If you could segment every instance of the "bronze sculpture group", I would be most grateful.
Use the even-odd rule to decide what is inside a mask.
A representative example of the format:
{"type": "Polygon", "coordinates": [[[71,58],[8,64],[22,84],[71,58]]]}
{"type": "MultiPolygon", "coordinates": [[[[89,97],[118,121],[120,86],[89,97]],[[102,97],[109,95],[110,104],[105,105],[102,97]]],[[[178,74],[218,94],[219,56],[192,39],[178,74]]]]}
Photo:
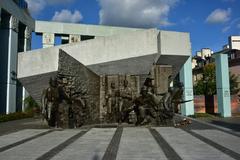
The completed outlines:
{"type": "MultiPolygon", "coordinates": [[[[177,109],[179,104],[185,102],[182,100],[183,90],[183,85],[180,83],[177,84],[175,88],[169,87],[168,92],[156,95],[154,92],[154,89],[151,78],[146,78],[143,86],[140,92],[140,96],[135,97],[131,87],[129,87],[129,83],[125,78],[122,88],[116,89],[115,83],[111,83],[111,86],[107,93],[105,97],[107,114],[106,113],[108,123],[135,123],[135,125],[145,125],[149,124],[156,125],[175,125],[173,120],[174,114],[177,109]]],[[[58,85],[57,78],[53,79],[50,79],[49,87],[43,92],[42,101],[42,113],[50,126],[53,127],[70,128],[79,127],[84,124],[83,112],[82,111],[85,106],[84,102],[79,96],[78,98],[73,95],[66,94],[64,87],[58,85]]]]}

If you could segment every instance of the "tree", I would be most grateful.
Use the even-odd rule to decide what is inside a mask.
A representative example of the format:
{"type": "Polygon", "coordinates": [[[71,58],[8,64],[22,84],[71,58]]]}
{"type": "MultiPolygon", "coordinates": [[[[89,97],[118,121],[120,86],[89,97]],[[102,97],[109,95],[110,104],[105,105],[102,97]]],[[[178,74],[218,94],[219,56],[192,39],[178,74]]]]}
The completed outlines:
{"type": "Polygon", "coordinates": [[[194,91],[196,95],[215,95],[216,93],[216,79],[215,64],[211,63],[206,65],[203,68],[203,74],[202,79],[198,81],[196,85],[194,87],[194,91]]]}
{"type": "MultiPolygon", "coordinates": [[[[210,96],[215,95],[217,91],[216,90],[216,77],[215,64],[213,63],[212,63],[205,65],[203,68],[203,74],[202,79],[198,81],[196,85],[194,87],[194,94],[197,95],[203,95],[210,96]]],[[[230,78],[230,89],[231,95],[234,94],[238,93],[240,89],[238,88],[238,84],[237,82],[238,76],[234,75],[236,74],[228,74],[230,75],[229,80],[230,78]]]]}

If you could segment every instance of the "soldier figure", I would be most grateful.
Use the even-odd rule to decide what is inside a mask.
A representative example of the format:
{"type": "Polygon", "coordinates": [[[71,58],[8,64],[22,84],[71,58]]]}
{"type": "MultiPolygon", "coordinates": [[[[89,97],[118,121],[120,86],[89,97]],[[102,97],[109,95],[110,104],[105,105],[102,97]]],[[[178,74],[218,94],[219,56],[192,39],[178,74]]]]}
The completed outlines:
{"type": "Polygon", "coordinates": [[[49,83],[50,86],[46,89],[45,94],[44,96],[43,94],[43,108],[45,111],[45,117],[48,122],[48,125],[52,127],[63,127],[63,122],[66,121],[64,117],[65,111],[67,107],[66,106],[70,103],[68,97],[64,91],[63,88],[58,86],[57,78],[52,79],[51,77],[49,83]]]}
{"type": "Polygon", "coordinates": [[[144,83],[144,85],[141,89],[141,96],[136,99],[134,103],[135,103],[135,105],[134,110],[137,116],[137,121],[136,125],[141,124],[141,125],[146,124],[151,122],[151,119],[155,119],[157,115],[156,112],[157,109],[156,108],[157,104],[155,103],[154,96],[152,81],[154,79],[148,78],[147,78],[144,83]]]}
{"type": "Polygon", "coordinates": [[[60,96],[58,91],[57,80],[55,79],[50,78],[49,85],[50,86],[46,89],[44,97],[45,106],[43,106],[43,108],[45,111],[45,116],[49,126],[54,127],[56,126],[56,121],[58,117],[58,112],[59,98],[60,96]]]}
{"type": "Polygon", "coordinates": [[[120,89],[119,94],[119,120],[120,124],[122,122],[128,122],[129,114],[132,110],[132,108],[131,108],[133,105],[132,101],[133,97],[133,93],[132,89],[128,86],[128,81],[126,80],[125,79],[123,83],[123,87],[124,88],[120,89]]]}
{"type": "Polygon", "coordinates": [[[113,81],[111,84],[111,87],[106,96],[107,106],[107,111],[108,119],[111,121],[116,122],[117,120],[118,111],[117,102],[117,96],[118,98],[117,91],[115,85],[115,84],[113,81]]]}

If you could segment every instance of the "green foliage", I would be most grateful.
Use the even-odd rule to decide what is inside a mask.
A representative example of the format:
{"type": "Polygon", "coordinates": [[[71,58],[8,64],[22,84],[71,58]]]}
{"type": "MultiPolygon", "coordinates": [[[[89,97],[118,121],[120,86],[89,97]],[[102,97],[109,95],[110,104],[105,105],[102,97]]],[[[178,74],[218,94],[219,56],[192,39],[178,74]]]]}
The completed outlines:
{"type": "Polygon", "coordinates": [[[30,112],[35,109],[38,108],[39,108],[39,107],[35,100],[30,96],[29,96],[25,98],[24,101],[25,105],[27,106],[26,109],[27,113],[29,110],[30,112]]]}
{"type": "Polygon", "coordinates": [[[216,79],[215,64],[211,63],[212,64],[208,64],[204,66],[203,71],[203,78],[197,82],[197,83],[194,87],[194,91],[196,95],[215,95],[216,93],[216,79]]]}
{"type": "MultiPolygon", "coordinates": [[[[203,69],[203,78],[197,82],[197,83],[194,87],[194,94],[197,95],[206,95],[211,96],[216,94],[216,78],[215,65],[214,63],[210,63],[210,64],[205,65],[203,69]]],[[[238,78],[235,74],[231,74],[230,72],[230,78],[229,76],[230,82],[230,89],[231,95],[234,94],[235,94],[239,91],[238,86],[237,80],[238,78]]]]}
{"type": "Polygon", "coordinates": [[[0,123],[3,122],[5,122],[15,120],[27,118],[29,118],[33,117],[33,112],[15,112],[17,113],[12,113],[5,115],[0,115],[0,123]]]}
{"type": "Polygon", "coordinates": [[[24,102],[27,107],[25,111],[26,112],[19,112],[13,113],[2,115],[0,115],[0,123],[3,122],[5,122],[15,120],[27,118],[29,118],[33,117],[36,111],[39,107],[37,103],[35,101],[30,95],[29,97],[25,98],[24,102]]]}

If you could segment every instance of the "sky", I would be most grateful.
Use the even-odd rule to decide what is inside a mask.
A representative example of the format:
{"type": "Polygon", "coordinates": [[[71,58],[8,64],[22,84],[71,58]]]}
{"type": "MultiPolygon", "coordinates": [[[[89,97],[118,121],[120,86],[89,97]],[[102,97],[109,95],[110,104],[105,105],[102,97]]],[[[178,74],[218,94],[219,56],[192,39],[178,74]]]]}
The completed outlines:
{"type": "MultiPolygon", "coordinates": [[[[228,37],[231,35],[240,35],[240,0],[27,0],[29,8],[32,17],[38,20],[52,21],[88,24],[131,27],[146,28],[157,28],[161,30],[165,30],[185,32],[189,32],[191,37],[192,51],[193,55],[202,48],[210,48],[215,52],[221,50],[223,45],[228,44],[228,37]]],[[[39,36],[33,35],[32,49],[41,48],[41,39],[39,36]]]]}

